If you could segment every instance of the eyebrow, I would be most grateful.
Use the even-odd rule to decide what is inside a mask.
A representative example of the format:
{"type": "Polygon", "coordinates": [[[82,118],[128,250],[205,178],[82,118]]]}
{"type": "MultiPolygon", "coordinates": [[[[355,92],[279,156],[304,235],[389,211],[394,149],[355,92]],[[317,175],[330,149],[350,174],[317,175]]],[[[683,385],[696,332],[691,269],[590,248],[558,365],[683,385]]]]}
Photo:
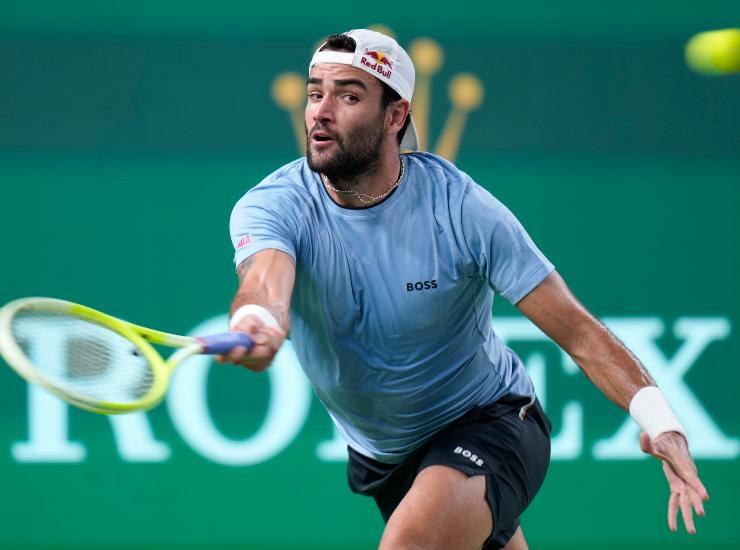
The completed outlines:
{"type": "MultiPolygon", "coordinates": [[[[367,92],[368,88],[364,82],[358,79],[340,79],[333,81],[337,87],[346,87],[350,86],[355,85],[361,88],[367,92]]],[[[319,85],[323,83],[323,80],[318,78],[309,78],[307,81],[307,85],[319,85]]]]}

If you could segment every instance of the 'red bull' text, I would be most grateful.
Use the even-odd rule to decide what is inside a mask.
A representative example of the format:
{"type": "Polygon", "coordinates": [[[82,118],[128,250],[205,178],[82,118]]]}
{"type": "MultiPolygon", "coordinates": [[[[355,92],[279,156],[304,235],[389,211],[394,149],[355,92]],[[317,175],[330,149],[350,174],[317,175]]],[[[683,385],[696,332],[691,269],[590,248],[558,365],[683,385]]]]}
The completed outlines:
{"type": "Polygon", "coordinates": [[[383,65],[378,62],[370,62],[364,55],[361,59],[360,63],[365,66],[372,70],[377,72],[386,78],[390,78],[392,72],[390,68],[384,71],[383,65]]]}

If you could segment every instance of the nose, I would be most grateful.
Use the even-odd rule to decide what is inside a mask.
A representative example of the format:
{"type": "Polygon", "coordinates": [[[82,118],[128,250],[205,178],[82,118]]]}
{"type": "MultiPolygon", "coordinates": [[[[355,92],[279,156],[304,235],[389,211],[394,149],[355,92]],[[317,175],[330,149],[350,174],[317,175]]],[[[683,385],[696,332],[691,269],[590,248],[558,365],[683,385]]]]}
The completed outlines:
{"type": "Polygon", "coordinates": [[[319,102],[313,104],[313,118],[315,122],[333,122],[333,103],[329,95],[325,95],[319,102]]]}

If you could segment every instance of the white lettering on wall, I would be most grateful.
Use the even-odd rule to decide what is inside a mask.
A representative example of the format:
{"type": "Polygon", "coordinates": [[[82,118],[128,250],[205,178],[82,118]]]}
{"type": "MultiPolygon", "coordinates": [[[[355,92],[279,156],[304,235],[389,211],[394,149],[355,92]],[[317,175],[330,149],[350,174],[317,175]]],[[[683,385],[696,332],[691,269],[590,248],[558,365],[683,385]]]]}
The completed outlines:
{"type": "MultiPolygon", "coordinates": [[[[247,376],[267,376],[270,382],[269,401],[262,423],[255,433],[238,441],[224,436],[213,421],[207,396],[208,373],[213,361],[209,356],[193,356],[175,372],[166,401],[167,410],[179,435],[196,453],[215,463],[233,466],[251,465],[269,460],[287,448],[300,433],[308,416],[311,399],[310,388],[289,341],[285,343],[271,368],[263,374],[243,373],[247,376]]],[[[657,343],[668,328],[660,318],[628,318],[606,319],[605,323],[643,362],[665,393],[687,430],[694,457],[733,460],[740,456],[740,440],[725,434],[686,381],[685,376],[711,344],[727,338],[732,330],[727,318],[679,318],[670,328],[681,346],[668,358],[657,343]]],[[[28,439],[11,445],[11,456],[18,462],[84,462],[88,453],[83,442],[69,441],[69,406],[42,389],[28,385],[28,439]]],[[[139,413],[109,417],[117,449],[124,462],[164,462],[171,456],[168,443],[156,440],[146,413],[139,413]]],[[[552,459],[557,460],[574,460],[584,455],[584,404],[577,399],[568,399],[556,417],[562,425],[552,441],[552,459]]],[[[590,451],[597,460],[637,459],[646,456],[639,450],[637,426],[627,415],[614,434],[595,443],[590,451]]],[[[549,355],[538,350],[524,354],[523,359],[544,407],[548,405],[548,371],[558,367],[568,378],[580,372],[569,356],[559,350],[557,365],[548,365],[549,355]]],[[[509,344],[529,342],[554,346],[541,331],[525,318],[495,319],[494,325],[501,338],[509,344]]],[[[318,443],[315,456],[322,461],[346,461],[346,445],[334,427],[333,438],[318,443]]],[[[51,357],[63,360],[63,342],[46,339],[39,343],[32,339],[27,342],[29,354],[43,353],[47,362],[51,357]]],[[[193,330],[193,335],[226,331],[226,316],[220,316],[206,321],[193,330]]]]}

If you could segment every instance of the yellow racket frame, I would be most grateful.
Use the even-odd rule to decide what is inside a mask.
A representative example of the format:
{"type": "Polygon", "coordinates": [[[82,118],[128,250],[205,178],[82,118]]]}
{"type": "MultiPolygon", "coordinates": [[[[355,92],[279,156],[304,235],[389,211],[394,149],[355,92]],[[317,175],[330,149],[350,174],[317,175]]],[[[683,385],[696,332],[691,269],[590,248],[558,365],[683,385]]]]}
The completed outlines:
{"type": "Polygon", "coordinates": [[[172,372],[186,357],[203,352],[203,347],[193,338],[176,335],[136,325],[83,305],[63,300],[40,297],[30,297],[15,300],[0,308],[0,354],[11,367],[21,376],[28,381],[43,387],[74,406],[99,414],[118,414],[153,408],[162,400],[166,392],[172,372]],[[149,364],[153,376],[152,387],[139,400],[128,403],[118,403],[92,399],[87,396],[61,388],[39,372],[12,336],[11,325],[14,316],[19,310],[67,314],[109,329],[132,342],[149,364]],[[179,349],[165,361],[152,344],[163,345],[179,349]]]}

